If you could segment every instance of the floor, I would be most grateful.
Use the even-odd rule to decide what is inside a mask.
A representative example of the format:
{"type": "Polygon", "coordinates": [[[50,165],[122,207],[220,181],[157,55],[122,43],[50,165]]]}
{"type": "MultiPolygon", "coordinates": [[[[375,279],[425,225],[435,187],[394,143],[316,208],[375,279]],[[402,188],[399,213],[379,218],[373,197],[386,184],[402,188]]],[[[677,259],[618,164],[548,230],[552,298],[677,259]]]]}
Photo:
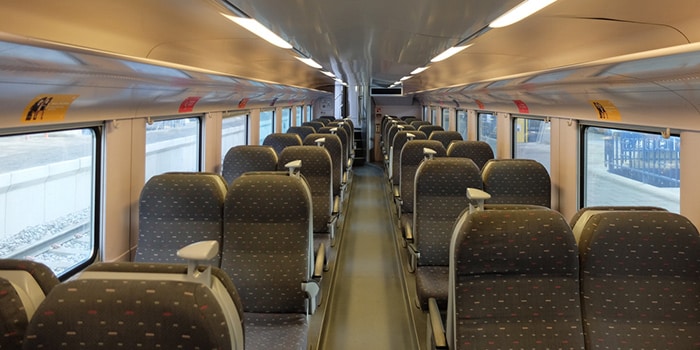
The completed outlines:
{"type": "Polygon", "coordinates": [[[394,217],[390,210],[383,172],[379,167],[371,165],[354,168],[352,189],[346,212],[344,232],[337,256],[335,282],[332,287],[319,349],[347,350],[372,349],[418,349],[416,333],[412,319],[409,298],[405,290],[405,285],[393,223],[394,217]]]}

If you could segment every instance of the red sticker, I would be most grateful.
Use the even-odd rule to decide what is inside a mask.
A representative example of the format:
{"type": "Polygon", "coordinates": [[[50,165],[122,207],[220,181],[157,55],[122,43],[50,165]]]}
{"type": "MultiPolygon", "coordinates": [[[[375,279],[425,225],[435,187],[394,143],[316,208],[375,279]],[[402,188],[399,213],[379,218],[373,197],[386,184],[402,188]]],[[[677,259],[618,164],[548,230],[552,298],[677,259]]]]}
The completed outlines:
{"type": "Polygon", "coordinates": [[[516,105],[518,109],[519,113],[523,113],[527,114],[529,113],[529,109],[525,102],[521,100],[513,100],[513,101],[516,105]]]}
{"type": "Polygon", "coordinates": [[[183,113],[192,112],[196,104],[200,99],[202,97],[187,97],[181,104],[179,108],[179,113],[183,113]]]}
{"type": "Polygon", "coordinates": [[[238,104],[238,108],[245,108],[248,102],[249,102],[249,98],[243,98],[238,104]]]}
{"type": "Polygon", "coordinates": [[[485,105],[479,100],[475,100],[476,103],[479,109],[485,109],[485,105]]]}

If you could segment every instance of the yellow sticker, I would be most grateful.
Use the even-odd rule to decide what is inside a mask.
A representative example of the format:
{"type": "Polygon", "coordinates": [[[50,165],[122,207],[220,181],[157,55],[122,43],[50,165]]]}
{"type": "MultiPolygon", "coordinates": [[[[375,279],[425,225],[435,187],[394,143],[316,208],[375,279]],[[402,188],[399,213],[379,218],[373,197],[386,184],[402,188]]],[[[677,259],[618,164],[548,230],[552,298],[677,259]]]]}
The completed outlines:
{"type": "Polygon", "coordinates": [[[607,100],[592,100],[591,103],[595,109],[598,115],[598,120],[621,121],[622,119],[620,113],[616,106],[611,102],[607,100]]]}
{"type": "Polygon", "coordinates": [[[79,95],[40,95],[36,97],[26,106],[21,121],[25,123],[50,122],[63,121],[66,113],[68,109],[73,102],[79,95]]]}

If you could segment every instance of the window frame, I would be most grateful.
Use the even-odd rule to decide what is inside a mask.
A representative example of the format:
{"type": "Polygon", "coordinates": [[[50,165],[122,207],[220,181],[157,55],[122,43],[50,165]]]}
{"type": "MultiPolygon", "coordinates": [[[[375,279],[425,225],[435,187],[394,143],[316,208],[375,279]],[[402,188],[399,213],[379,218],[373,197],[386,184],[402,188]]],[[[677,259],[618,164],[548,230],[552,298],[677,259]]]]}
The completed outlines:
{"type": "Polygon", "coordinates": [[[498,157],[497,149],[498,141],[498,116],[496,112],[490,111],[477,111],[476,120],[477,124],[476,133],[476,141],[484,141],[488,143],[486,140],[482,140],[481,137],[482,126],[481,119],[482,115],[490,115],[493,119],[496,124],[495,130],[496,128],[495,146],[496,147],[492,146],[492,150],[497,159],[498,157]]]}
{"type": "MultiPolygon", "coordinates": [[[[550,122],[548,118],[539,116],[523,115],[517,115],[513,114],[511,117],[512,126],[511,141],[511,158],[516,159],[535,159],[533,158],[519,158],[516,153],[517,147],[519,143],[528,143],[528,141],[522,142],[518,141],[519,135],[518,126],[517,124],[519,119],[530,121],[534,120],[539,121],[543,124],[540,125],[550,124],[550,137],[549,150],[548,154],[549,156],[546,163],[544,163],[538,160],[541,164],[543,164],[549,173],[551,174],[551,126],[550,122]]],[[[527,134],[523,134],[523,136],[527,137],[527,134]]]]}
{"type": "MultiPolygon", "coordinates": [[[[203,150],[205,149],[204,130],[204,114],[184,114],[180,115],[164,116],[148,118],[147,125],[145,131],[146,135],[145,140],[146,140],[145,145],[148,145],[148,126],[149,126],[158,122],[171,121],[189,119],[197,119],[197,129],[196,133],[197,139],[195,143],[197,147],[197,154],[195,158],[197,162],[197,164],[194,171],[201,172],[203,168],[204,164],[203,150]]],[[[146,182],[149,178],[146,170],[147,154],[144,154],[144,178],[146,182]]],[[[182,170],[167,170],[170,171],[184,171],[182,170]]]]}

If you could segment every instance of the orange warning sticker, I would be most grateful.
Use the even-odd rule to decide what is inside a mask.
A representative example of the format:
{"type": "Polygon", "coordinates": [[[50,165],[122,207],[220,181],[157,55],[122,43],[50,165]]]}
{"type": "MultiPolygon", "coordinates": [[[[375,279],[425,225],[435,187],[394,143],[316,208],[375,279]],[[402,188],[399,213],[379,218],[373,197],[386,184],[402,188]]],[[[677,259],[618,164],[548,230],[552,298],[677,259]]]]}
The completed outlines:
{"type": "Polygon", "coordinates": [[[65,115],[68,109],[73,102],[79,95],[39,95],[30,101],[25,108],[21,119],[22,123],[28,123],[51,122],[62,121],[65,119],[65,115]]]}
{"type": "Polygon", "coordinates": [[[596,110],[599,120],[618,121],[622,120],[620,113],[616,106],[611,102],[607,100],[591,100],[590,102],[596,110]]]}
{"type": "Polygon", "coordinates": [[[194,97],[187,97],[185,100],[184,99],[180,105],[179,109],[179,113],[184,113],[191,112],[193,111],[196,104],[200,99],[201,97],[196,96],[194,97]]]}

